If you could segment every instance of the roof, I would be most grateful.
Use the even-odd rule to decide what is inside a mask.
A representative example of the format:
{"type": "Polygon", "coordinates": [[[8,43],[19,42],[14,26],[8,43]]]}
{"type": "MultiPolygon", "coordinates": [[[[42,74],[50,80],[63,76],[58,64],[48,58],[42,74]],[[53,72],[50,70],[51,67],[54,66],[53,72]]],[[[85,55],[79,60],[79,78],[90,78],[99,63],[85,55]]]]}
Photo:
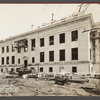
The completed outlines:
{"type": "MultiPolygon", "coordinates": [[[[53,21],[47,24],[43,25],[43,26],[31,31],[26,32],[18,35],[16,35],[6,39],[4,40],[7,41],[12,40],[17,38],[20,37],[21,37],[33,34],[47,29],[58,26],[65,24],[71,23],[77,21],[78,21],[85,18],[90,18],[91,20],[91,24],[93,25],[94,24],[92,14],[85,14],[87,15],[83,14],[79,14],[79,16],[77,13],[76,15],[68,17],[69,18],[66,17],[56,21],[53,21]]],[[[3,42],[5,41],[1,41],[0,42],[0,43],[3,42]]]]}
{"type": "Polygon", "coordinates": [[[97,23],[94,23],[93,27],[100,27],[100,22],[95,22],[97,23]]]}

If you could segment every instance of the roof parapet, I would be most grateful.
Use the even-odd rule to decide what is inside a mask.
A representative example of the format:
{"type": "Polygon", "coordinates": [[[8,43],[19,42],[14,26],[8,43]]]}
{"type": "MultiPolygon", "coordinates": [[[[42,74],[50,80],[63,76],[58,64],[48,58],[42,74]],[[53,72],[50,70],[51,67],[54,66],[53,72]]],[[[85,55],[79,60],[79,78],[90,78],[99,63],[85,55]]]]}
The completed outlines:
{"type": "Polygon", "coordinates": [[[38,26],[38,28],[34,30],[23,33],[15,36],[10,37],[4,40],[6,41],[16,38],[20,36],[22,36],[33,33],[39,31],[43,30],[47,27],[48,29],[49,25],[51,28],[53,24],[53,26],[60,24],[64,22],[67,23],[68,23],[73,20],[74,22],[76,18],[77,20],[78,16],[79,18],[90,17],[90,16],[93,17],[91,15],[93,14],[86,14],[85,16],[84,12],[80,12],[78,13],[77,13],[68,17],[65,17],[58,20],[54,20],[49,23],[45,23],[41,26],[38,26]]]}

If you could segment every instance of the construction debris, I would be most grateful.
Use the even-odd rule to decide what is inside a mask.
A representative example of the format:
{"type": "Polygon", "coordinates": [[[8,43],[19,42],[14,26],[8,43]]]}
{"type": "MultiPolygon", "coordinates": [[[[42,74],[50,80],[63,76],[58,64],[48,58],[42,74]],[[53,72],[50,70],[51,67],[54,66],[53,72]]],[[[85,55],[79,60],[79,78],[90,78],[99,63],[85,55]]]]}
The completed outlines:
{"type": "MultiPolygon", "coordinates": [[[[55,84],[54,80],[45,80],[41,78],[42,79],[38,78],[27,78],[32,75],[31,74],[27,75],[29,74],[23,75],[24,76],[23,77],[19,77],[13,78],[8,78],[2,79],[7,75],[9,75],[4,73],[2,75],[1,73],[0,80],[0,96],[98,96],[100,92],[99,88],[97,87],[99,82],[99,79],[92,78],[88,78],[89,81],[88,82],[84,82],[84,84],[79,84],[80,82],[79,83],[71,82],[71,84],[69,84],[65,83],[64,85],[56,84],[55,84]],[[25,76],[27,77],[24,78],[22,78],[25,76]]],[[[79,77],[78,75],[74,75],[73,77],[72,75],[72,79],[79,79],[79,77]]],[[[84,79],[83,80],[87,78],[83,78],[86,76],[80,76],[80,77],[84,79]]]]}
{"type": "Polygon", "coordinates": [[[71,79],[69,79],[70,82],[74,82],[79,83],[89,82],[89,80],[87,76],[77,75],[73,75],[71,79]]]}
{"type": "Polygon", "coordinates": [[[25,73],[21,76],[23,77],[18,77],[19,76],[16,74],[10,74],[4,73],[0,74],[0,96],[96,96],[100,95],[100,89],[98,88],[99,84],[99,79],[93,78],[88,77],[84,75],[71,75],[71,74],[67,72],[68,73],[62,72],[64,73],[56,74],[56,75],[53,73],[45,73],[39,77],[38,78],[38,73],[25,73]],[[63,80],[65,80],[67,81],[64,81],[64,85],[59,84],[55,84],[55,82],[58,82],[63,83],[63,80]],[[14,75],[17,76],[17,77],[13,77],[14,75]],[[79,84],[79,83],[83,83],[84,84],[79,84]],[[71,84],[68,84],[69,83],[71,84]]]}

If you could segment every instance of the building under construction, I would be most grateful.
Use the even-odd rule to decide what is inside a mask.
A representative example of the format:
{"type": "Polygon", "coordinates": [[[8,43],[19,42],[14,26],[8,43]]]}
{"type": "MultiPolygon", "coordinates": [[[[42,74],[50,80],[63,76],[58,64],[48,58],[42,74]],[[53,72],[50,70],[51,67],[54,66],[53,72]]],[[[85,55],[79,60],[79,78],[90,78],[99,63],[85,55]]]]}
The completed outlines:
{"type": "Polygon", "coordinates": [[[37,28],[37,29],[18,35],[8,38],[4,41],[0,41],[0,72],[14,71],[16,72],[18,68],[22,67],[29,68],[29,69],[34,68],[40,73],[47,73],[49,72],[58,73],[62,70],[66,70],[66,71],[71,73],[86,74],[90,74],[94,72],[99,72],[100,60],[100,23],[94,23],[92,16],[92,14],[84,14],[83,12],[79,12],[79,13],[73,15],[67,18],[68,17],[58,20],[53,20],[49,23],[37,28]]]}

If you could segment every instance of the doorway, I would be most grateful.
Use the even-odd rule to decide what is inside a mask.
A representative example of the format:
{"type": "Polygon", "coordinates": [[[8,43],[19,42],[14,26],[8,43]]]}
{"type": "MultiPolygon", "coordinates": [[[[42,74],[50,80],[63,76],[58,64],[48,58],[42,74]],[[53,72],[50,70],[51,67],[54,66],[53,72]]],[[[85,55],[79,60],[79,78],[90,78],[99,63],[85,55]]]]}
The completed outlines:
{"type": "Polygon", "coordinates": [[[24,68],[27,68],[28,62],[27,60],[24,60],[24,68]]]}

